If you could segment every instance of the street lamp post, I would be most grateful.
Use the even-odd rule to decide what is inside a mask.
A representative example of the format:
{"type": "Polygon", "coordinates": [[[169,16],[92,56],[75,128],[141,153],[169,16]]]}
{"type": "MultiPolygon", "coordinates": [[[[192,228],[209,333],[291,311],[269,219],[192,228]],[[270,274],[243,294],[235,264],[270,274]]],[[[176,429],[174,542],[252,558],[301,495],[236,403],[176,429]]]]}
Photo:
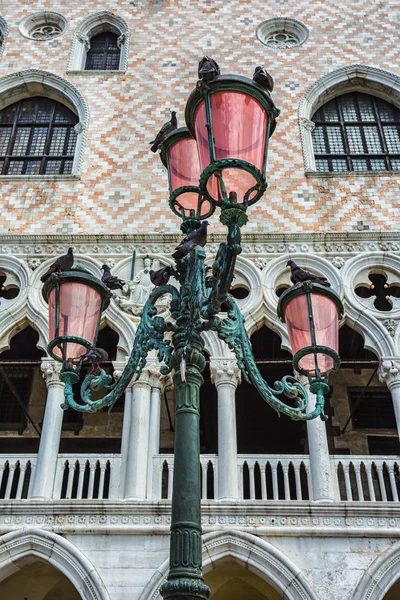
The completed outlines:
{"type": "Polygon", "coordinates": [[[199,81],[186,106],[187,127],[172,132],[163,143],[161,157],[168,171],[171,210],[182,219],[181,230],[187,234],[199,228],[202,221],[220,207],[220,220],[228,229],[227,241],[220,245],[210,275],[206,277],[204,248],[197,244],[176,262],[173,274],[179,285],[179,289],[167,282],[152,291],[144,307],[130,358],[117,384],[101,369],[87,374],[81,387],[81,403],[75,401],[71,387],[79,378],[80,356],[95,343],[101,314],[109,302],[110,293],[101,282],[78,266],[70,271],[52,275],[44,285],[43,294],[49,303],[51,340],[47,349],[52,357],[63,362],[61,377],[65,384],[65,408],[71,407],[82,412],[92,412],[107,406],[110,410],[132,379],[140,376],[150,350],[156,350],[163,374],[173,373],[176,395],[175,446],[170,549],[170,568],[168,578],[161,591],[164,599],[206,600],[211,594],[202,577],[199,396],[205,362],[202,331],[213,330],[233,350],[244,377],[253,383],[264,400],[278,412],[300,421],[323,417],[324,396],[329,388],[327,381],[328,374],[339,366],[340,361],[337,353],[338,323],[342,310],[340,299],[330,288],[307,282],[293,286],[281,296],[277,313],[287,324],[294,354],[294,368],[308,376],[317,399],[315,409],[307,413],[307,391],[294,377],[287,376],[270,387],[263,379],[255,363],[242,315],[229,291],[232,282],[237,255],[242,251],[240,229],[247,221],[247,208],[261,198],[267,187],[265,176],[269,138],[275,127],[275,118],[279,113],[266,91],[253,81],[243,77],[226,75],[205,83],[199,81]],[[171,297],[169,319],[157,314],[156,301],[165,294],[171,297]],[[110,390],[101,400],[93,400],[92,392],[103,387],[110,390]],[[227,316],[220,315],[223,302],[228,306],[227,316]],[[289,397],[288,405],[279,396],[289,397]]]}

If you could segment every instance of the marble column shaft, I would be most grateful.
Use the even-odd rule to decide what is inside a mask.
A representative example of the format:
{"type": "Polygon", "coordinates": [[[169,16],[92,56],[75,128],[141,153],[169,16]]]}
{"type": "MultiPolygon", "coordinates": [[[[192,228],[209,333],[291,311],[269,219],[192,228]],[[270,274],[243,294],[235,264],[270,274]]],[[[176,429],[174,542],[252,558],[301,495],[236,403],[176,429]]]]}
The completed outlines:
{"type": "Polygon", "coordinates": [[[390,391],[392,399],[396,422],[399,439],[400,440],[400,357],[393,357],[387,358],[385,357],[381,362],[379,370],[379,378],[381,382],[385,383],[390,391]]]}

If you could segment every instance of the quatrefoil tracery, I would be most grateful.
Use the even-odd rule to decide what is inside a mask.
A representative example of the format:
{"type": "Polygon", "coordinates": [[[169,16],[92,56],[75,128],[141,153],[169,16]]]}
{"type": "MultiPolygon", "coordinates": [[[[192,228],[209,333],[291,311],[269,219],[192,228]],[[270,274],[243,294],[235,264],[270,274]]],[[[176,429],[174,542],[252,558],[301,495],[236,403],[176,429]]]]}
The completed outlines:
{"type": "Polygon", "coordinates": [[[388,312],[399,305],[398,304],[395,299],[400,298],[400,283],[389,283],[389,277],[386,273],[381,271],[382,272],[369,272],[368,279],[372,282],[368,285],[367,283],[356,285],[355,292],[357,296],[363,299],[373,299],[372,304],[378,311],[388,312]]]}

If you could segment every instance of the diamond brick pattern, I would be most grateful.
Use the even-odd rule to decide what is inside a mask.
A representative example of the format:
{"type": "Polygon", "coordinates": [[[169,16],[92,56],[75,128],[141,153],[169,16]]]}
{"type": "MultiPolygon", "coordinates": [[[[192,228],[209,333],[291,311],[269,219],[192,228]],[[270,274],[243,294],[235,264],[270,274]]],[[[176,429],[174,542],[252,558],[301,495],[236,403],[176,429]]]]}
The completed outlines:
{"type": "MultiPolygon", "coordinates": [[[[399,228],[399,174],[305,178],[297,114],[299,101],[310,85],[327,73],[350,64],[366,64],[395,73],[400,71],[398,48],[394,40],[398,25],[396,11],[393,4],[356,2],[338,4],[324,1],[278,0],[268,4],[253,0],[166,0],[162,1],[147,0],[103,2],[92,0],[82,3],[70,0],[52,2],[51,9],[65,16],[69,25],[60,37],[43,42],[23,38],[18,32],[17,23],[30,12],[48,9],[49,5],[41,0],[35,3],[5,3],[1,15],[8,23],[9,31],[0,63],[0,76],[32,68],[52,71],[75,85],[87,100],[90,113],[81,179],[42,181],[35,179],[0,181],[2,216],[0,233],[51,234],[69,233],[122,234],[177,232],[179,224],[168,208],[167,175],[158,158],[149,151],[149,142],[168,117],[171,108],[178,110],[178,123],[183,126],[185,102],[197,79],[197,62],[204,53],[212,55],[219,63],[223,72],[251,76],[256,65],[264,65],[276,79],[273,99],[282,112],[270,145],[268,175],[269,187],[263,199],[250,210],[250,222],[245,232],[355,231],[360,220],[375,230],[395,230],[399,228]],[[85,16],[108,9],[125,19],[130,29],[127,73],[99,73],[67,74],[66,70],[74,32],[85,16]],[[276,16],[294,18],[305,24],[311,34],[301,47],[278,50],[268,49],[256,39],[255,28],[272,14],[276,16]]],[[[211,218],[213,231],[221,231],[217,215],[211,218]]]]}

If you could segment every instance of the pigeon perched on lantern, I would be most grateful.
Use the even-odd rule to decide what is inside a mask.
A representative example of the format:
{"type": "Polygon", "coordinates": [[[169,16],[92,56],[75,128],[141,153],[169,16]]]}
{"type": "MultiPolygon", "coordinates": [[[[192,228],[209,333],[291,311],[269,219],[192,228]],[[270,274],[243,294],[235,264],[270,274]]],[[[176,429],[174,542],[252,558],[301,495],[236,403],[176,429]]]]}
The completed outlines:
{"type": "Polygon", "coordinates": [[[177,129],[177,122],[176,111],[171,111],[171,119],[163,125],[155,138],[152,142],[150,142],[151,146],[151,150],[154,154],[158,150],[160,146],[168,134],[177,129]]]}
{"type": "Polygon", "coordinates": [[[74,262],[73,249],[71,246],[68,250],[67,254],[57,258],[45,273],[41,276],[40,280],[44,283],[53,273],[57,273],[70,270],[73,266],[74,262]]]}
{"type": "Polygon", "coordinates": [[[323,276],[318,276],[303,269],[296,264],[293,260],[289,260],[286,265],[291,268],[291,280],[293,284],[302,283],[306,281],[312,281],[316,283],[329,287],[331,286],[330,282],[323,276]]]}

